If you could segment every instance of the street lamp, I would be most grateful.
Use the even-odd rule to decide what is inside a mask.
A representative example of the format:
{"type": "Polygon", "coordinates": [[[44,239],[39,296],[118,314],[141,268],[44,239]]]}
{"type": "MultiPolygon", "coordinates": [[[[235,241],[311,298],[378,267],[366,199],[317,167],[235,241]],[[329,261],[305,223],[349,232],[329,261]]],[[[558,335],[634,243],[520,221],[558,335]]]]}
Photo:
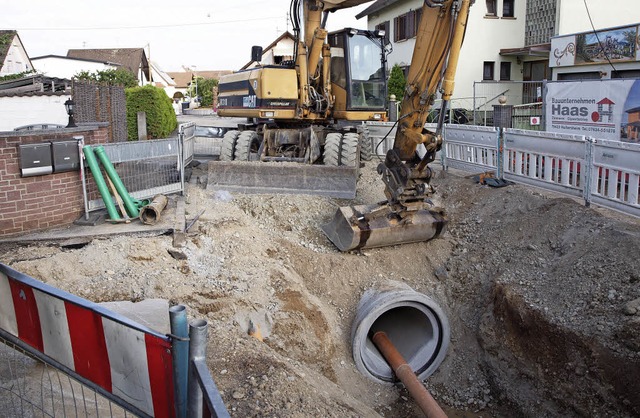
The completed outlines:
{"type": "Polygon", "coordinates": [[[77,127],[77,125],[76,125],[73,117],[74,113],[74,108],[75,104],[73,100],[72,99],[68,99],[64,104],[67,113],[69,117],[68,124],[65,128],[70,128],[77,127]]]}

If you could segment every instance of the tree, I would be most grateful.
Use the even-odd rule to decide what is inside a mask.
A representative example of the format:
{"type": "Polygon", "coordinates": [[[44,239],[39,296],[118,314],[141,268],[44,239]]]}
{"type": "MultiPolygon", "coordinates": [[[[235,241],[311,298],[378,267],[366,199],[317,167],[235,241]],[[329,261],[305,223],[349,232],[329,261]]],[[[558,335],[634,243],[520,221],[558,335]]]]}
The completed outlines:
{"type": "Polygon", "coordinates": [[[132,88],[138,86],[138,81],[136,76],[128,70],[121,68],[116,69],[101,70],[91,73],[87,71],[83,71],[74,75],[73,79],[92,81],[103,83],[110,85],[121,85],[127,88],[132,88]]]}
{"type": "Polygon", "coordinates": [[[392,94],[396,96],[396,100],[400,100],[404,97],[404,93],[406,82],[403,70],[401,68],[397,63],[392,68],[388,82],[388,90],[390,95],[392,94]]]}
{"type": "Polygon", "coordinates": [[[218,79],[206,79],[202,77],[194,77],[191,84],[187,92],[187,94],[192,97],[196,97],[196,82],[197,84],[197,97],[200,97],[200,105],[205,107],[212,106],[213,102],[213,87],[218,85],[218,79]]]}

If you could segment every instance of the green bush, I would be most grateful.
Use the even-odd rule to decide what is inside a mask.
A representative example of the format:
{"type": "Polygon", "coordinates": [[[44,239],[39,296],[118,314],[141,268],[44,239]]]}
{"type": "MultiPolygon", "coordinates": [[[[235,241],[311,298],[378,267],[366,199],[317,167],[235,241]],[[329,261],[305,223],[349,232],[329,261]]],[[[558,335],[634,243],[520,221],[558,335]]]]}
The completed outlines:
{"type": "Polygon", "coordinates": [[[397,63],[392,68],[388,82],[388,90],[390,95],[393,94],[396,96],[396,100],[401,101],[404,96],[404,92],[406,81],[404,74],[401,68],[397,63]]]}
{"type": "Polygon", "coordinates": [[[115,70],[111,69],[107,70],[96,71],[92,73],[85,71],[80,72],[74,75],[73,79],[79,80],[92,81],[101,83],[105,83],[109,85],[121,85],[127,88],[137,87],[138,83],[138,80],[135,74],[128,70],[121,68],[115,70]]]}
{"type": "Polygon", "coordinates": [[[126,96],[128,140],[138,140],[137,123],[137,113],[142,111],[146,113],[147,132],[149,139],[167,138],[177,127],[177,119],[172,105],[172,101],[167,95],[163,89],[150,85],[131,88],[125,90],[126,96]]]}
{"type": "MultiPolygon", "coordinates": [[[[197,78],[198,92],[198,96],[201,98],[200,105],[204,107],[208,107],[212,106],[213,102],[213,88],[218,85],[218,79],[207,79],[200,77],[197,78]]],[[[196,97],[195,90],[195,79],[187,91],[191,97],[196,97]]]]}

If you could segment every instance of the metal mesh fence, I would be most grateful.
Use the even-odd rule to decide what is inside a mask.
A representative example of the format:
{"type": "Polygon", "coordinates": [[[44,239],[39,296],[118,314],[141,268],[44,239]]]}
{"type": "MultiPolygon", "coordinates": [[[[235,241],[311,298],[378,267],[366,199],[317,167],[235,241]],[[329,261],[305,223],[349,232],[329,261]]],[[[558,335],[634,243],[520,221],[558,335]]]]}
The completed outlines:
{"type": "Polygon", "coordinates": [[[91,388],[45,362],[30,355],[23,349],[0,336],[0,398],[0,415],[7,417],[130,417],[136,416],[101,395],[91,388]]]}
{"type": "Polygon", "coordinates": [[[474,95],[472,108],[473,112],[472,119],[475,125],[493,126],[493,106],[501,104],[499,98],[503,96],[506,100],[506,104],[515,106],[525,104],[542,103],[544,100],[544,82],[540,81],[503,81],[499,82],[474,82],[474,95]]]}
{"type": "MultiPolygon", "coordinates": [[[[151,198],[158,194],[170,194],[182,191],[182,183],[180,165],[180,152],[177,138],[172,139],[105,144],[104,146],[105,152],[132,198],[141,199],[151,198]]],[[[87,179],[86,186],[88,206],[89,211],[104,208],[104,204],[95,184],[95,181],[89,169],[85,169],[87,179]]],[[[107,179],[105,171],[100,164],[103,177],[107,179]]]]}

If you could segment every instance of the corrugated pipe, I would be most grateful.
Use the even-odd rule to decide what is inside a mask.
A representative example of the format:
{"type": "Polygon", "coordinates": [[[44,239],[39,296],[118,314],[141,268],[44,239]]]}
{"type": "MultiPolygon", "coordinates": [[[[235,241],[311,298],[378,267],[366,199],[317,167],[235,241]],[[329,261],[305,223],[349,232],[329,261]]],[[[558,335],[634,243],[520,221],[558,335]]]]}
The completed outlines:
{"type": "Polygon", "coordinates": [[[118,213],[115,205],[100,169],[98,162],[91,146],[87,145],[82,148],[88,165],[96,183],[99,192],[102,198],[108,213],[110,219],[116,221],[121,219],[118,213]]]}
{"type": "Polygon", "coordinates": [[[107,156],[103,146],[99,146],[95,148],[95,153],[102,164],[106,172],[124,203],[127,214],[131,217],[135,218],[139,216],[140,209],[129,194],[111,162],[107,156]]]}

